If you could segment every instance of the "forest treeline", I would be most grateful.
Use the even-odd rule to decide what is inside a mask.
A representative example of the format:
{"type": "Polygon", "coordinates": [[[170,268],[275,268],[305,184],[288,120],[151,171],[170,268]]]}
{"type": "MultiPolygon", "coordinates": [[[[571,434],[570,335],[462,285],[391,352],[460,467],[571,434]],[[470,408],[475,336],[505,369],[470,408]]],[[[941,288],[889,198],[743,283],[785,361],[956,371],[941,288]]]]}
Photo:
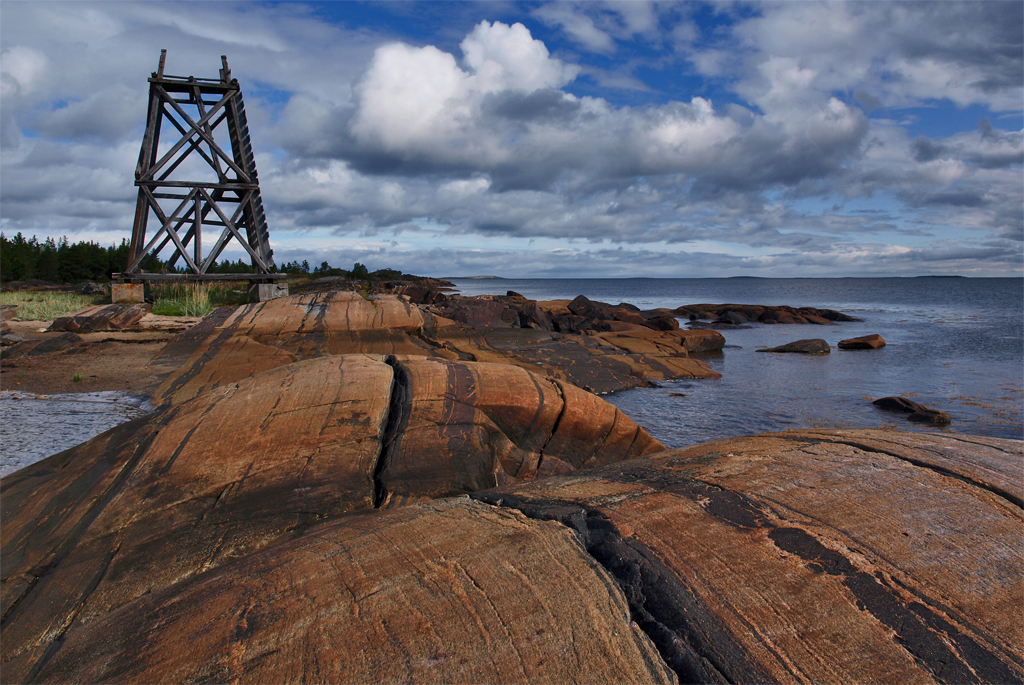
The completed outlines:
{"type": "MultiPolygon", "coordinates": [[[[122,273],[126,267],[129,247],[128,240],[106,247],[91,241],[72,243],[65,237],[57,241],[51,238],[40,241],[34,236],[27,240],[20,232],[10,239],[0,232],[0,282],[39,280],[58,283],[76,283],[84,281],[107,281],[112,273],[122,273]]],[[[289,262],[271,271],[300,275],[335,276],[369,279],[370,275],[365,265],[356,263],[351,271],[331,267],[326,261],[311,269],[308,261],[289,262]]],[[[252,266],[240,259],[236,261],[224,260],[216,262],[208,269],[207,273],[252,273],[252,266]]],[[[152,273],[184,273],[185,269],[180,265],[172,266],[155,256],[144,271],[152,273]]],[[[389,273],[374,272],[376,277],[402,273],[383,270],[389,273]]]]}

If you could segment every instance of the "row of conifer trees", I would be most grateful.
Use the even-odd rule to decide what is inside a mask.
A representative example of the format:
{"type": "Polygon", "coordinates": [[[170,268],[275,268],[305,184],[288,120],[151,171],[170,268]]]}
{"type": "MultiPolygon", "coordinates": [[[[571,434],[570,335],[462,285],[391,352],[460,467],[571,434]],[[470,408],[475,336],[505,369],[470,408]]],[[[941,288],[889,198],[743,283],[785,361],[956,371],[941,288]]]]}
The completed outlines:
{"type": "MultiPolygon", "coordinates": [[[[27,240],[20,232],[10,239],[0,232],[0,278],[2,282],[39,280],[56,283],[72,283],[109,280],[111,273],[122,273],[127,265],[129,243],[125,239],[119,244],[106,247],[91,241],[72,243],[65,237],[57,241],[51,238],[40,241],[34,236],[27,240]]],[[[311,269],[307,260],[289,262],[273,270],[298,275],[332,275],[364,279],[371,278],[367,268],[361,264],[355,264],[351,272],[332,267],[326,262],[311,269]]],[[[222,260],[210,266],[209,273],[252,273],[252,266],[240,259],[236,261],[222,260]]],[[[152,273],[167,272],[185,272],[181,260],[173,267],[155,256],[145,270],[152,273]]],[[[401,273],[384,270],[388,273],[376,273],[382,277],[394,277],[401,273]]]]}

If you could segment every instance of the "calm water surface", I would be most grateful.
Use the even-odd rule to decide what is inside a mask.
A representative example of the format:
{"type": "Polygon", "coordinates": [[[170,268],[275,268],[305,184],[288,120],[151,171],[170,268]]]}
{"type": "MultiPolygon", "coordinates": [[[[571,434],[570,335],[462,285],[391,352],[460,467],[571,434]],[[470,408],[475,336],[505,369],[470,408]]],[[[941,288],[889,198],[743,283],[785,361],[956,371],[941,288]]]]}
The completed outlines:
{"type": "Polygon", "coordinates": [[[85,441],[119,424],[147,413],[149,408],[143,398],[112,391],[105,392],[44,395],[5,391],[0,393],[0,416],[4,417],[0,425],[0,476],[6,475],[46,457],[85,441]]]}
{"type": "Polygon", "coordinates": [[[570,299],[579,294],[608,303],[630,302],[642,308],[675,307],[685,304],[718,303],[810,306],[839,310],[864,320],[827,326],[752,324],[749,328],[722,331],[727,349],[702,359],[724,376],[716,380],[690,380],[659,383],[662,387],[633,389],[606,397],[670,447],[753,433],[810,427],[855,428],[894,426],[904,430],[924,430],[900,416],[877,410],[869,400],[890,395],[903,395],[952,415],[954,424],[942,431],[1021,439],[1024,435],[1024,279],[934,278],[852,279],[627,279],[555,280],[455,279],[460,294],[504,294],[509,289],[533,299],[570,299]],[[762,354],[755,350],[805,338],[824,338],[834,347],[839,340],[878,332],[888,343],[881,350],[833,351],[827,356],[762,354]]]}

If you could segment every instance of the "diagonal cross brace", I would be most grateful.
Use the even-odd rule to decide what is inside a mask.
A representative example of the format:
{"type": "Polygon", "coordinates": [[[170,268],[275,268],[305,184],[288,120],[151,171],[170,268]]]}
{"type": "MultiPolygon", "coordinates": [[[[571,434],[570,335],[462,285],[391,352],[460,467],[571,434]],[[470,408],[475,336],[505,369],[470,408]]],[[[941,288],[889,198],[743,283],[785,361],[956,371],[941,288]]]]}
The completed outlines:
{"type": "Polygon", "coordinates": [[[150,78],[150,103],[146,131],[135,176],[139,190],[127,273],[136,273],[173,242],[172,265],[182,257],[193,274],[206,274],[233,237],[251,258],[254,274],[268,274],[273,267],[273,260],[241,91],[228,70],[224,57],[219,80],[166,75],[162,68],[150,78]],[[191,166],[183,164],[195,152],[215,174],[216,182],[192,180],[180,171],[191,166]],[[218,239],[212,244],[202,236],[204,225],[208,229],[217,226],[218,239]],[[146,236],[150,214],[160,221],[155,234],[146,236]],[[228,138],[218,145],[217,127],[226,121],[228,138]],[[160,145],[161,130],[179,134],[160,145]],[[224,203],[238,203],[230,211],[224,203]],[[173,199],[176,206],[159,203],[173,199]],[[204,255],[206,246],[212,249],[204,255]],[[170,192],[179,189],[186,193],[170,192]]]}
{"type": "Polygon", "coordinates": [[[152,181],[155,173],[161,169],[183,146],[191,141],[192,136],[197,134],[209,144],[216,154],[222,157],[231,169],[235,171],[239,178],[245,182],[249,182],[249,177],[220,147],[213,139],[211,135],[207,135],[203,128],[234,96],[237,91],[231,91],[225,94],[205,115],[201,116],[198,122],[194,121],[166,91],[160,85],[155,85],[154,90],[159,96],[163,102],[171,104],[180,117],[191,127],[191,131],[181,139],[151,167],[144,172],[137,180],[142,181],[152,181]]]}

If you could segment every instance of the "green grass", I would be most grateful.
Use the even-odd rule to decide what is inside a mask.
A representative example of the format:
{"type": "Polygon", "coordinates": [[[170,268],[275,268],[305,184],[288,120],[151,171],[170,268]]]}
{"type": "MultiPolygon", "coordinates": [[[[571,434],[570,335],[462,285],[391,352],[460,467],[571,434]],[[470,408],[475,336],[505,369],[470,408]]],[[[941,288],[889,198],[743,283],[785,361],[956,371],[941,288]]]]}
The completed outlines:
{"type": "Polygon", "coordinates": [[[77,293],[57,292],[8,291],[0,293],[0,305],[17,305],[16,318],[25,321],[33,320],[46,321],[78,311],[88,306],[99,303],[97,299],[102,297],[104,301],[109,301],[109,296],[88,296],[77,293]]]}
{"type": "Polygon", "coordinates": [[[244,304],[247,298],[247,292],[236,290],[233,286],[222,284],[173,283],[152,286],[150,292],[154,299],[152,314],[167,316],[205,316],[218,306],[244,304]]]}

